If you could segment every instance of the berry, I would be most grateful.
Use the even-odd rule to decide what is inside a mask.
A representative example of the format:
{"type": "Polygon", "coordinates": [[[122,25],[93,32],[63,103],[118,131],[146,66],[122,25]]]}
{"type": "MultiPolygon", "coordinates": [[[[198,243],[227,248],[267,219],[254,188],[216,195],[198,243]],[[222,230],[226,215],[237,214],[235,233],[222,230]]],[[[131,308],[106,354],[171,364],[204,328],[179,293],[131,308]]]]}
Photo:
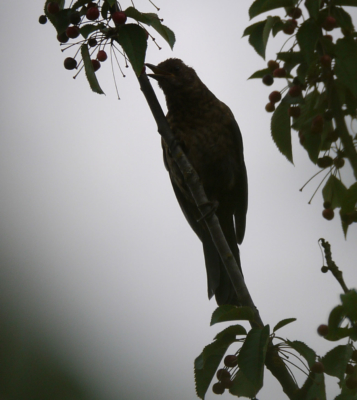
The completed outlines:
{"type": "Polygon", "coordinates": [[[322,324],[318,327],[317,331],[319,335],[324,337],[325,336],[328,334],[328,326],[324,324],[322,324]]]}
{"type": "Polygon", "coordinates": [[[351,364],[347,364],[345,371],[345,373],[350,375],[351,374],[354,372],[354,366],[351,364]]]}
{"type": "Polygon", "coordinates": [[[329,141],[333,142],[337,141],[339,137],[338,132],[338,130],[336,129],[328,133],[327,138],[329,141]]]}
{"type": "Polygon", "coordinates": [[[266,104],[265,109],[266,111],[270,113],[271,112],[275,111],[275,104],[271,102],[270,102],[266,104]]]}
{"type": "Polygon", "coordinates": [[[334,218],[334,212],[332,208],[328,208],[323,210],[322,214],[325,219],[330,221],[331,220],[334,218]]]}
{"type": "Polygon", "coordinates": [[[293,19],[289,19],[284,25],[283,32],[289,35],[293,34],[297,25],[297,21],[293,19]]]}
{"type": "Polygon", "coordinates": [[[291,97],[297,97],[301,95],[302,90],[301,86],[297,85],[293,85],[295,86],[291,86],[289,90],[289,93],[291,97]]]}
{"type": "MultiPolygon", "coordinates": [[[[318,158],[317,163],[318,166],[323,169],[329,167],[333,164],[333,159],[329,156],[323,156],[325,157],[318,158]]],[[[327,208],[331,208],[329,207],[324,207],[327,208]]]]}
{"type": "Polygon", "coordinates": [[[49,2],[47,5],[47,12],[50,14],[57,14],[60,10],[59,4],[56,2],[49,2]]]}
{"type": "Polygon", "coordinates": [[[62,33],[57,35],[57,40],[62,43],[64,43],[68,42],[69,39],[66,33],[67,32],[62,32],[62,33]]]}
{"type": "Polygon", "coordinates": [[[327,34],[323,36],[325,38],[331,42],[333,42],[333,38],[332,35],[327,34]]]}
{"type": "Polygon", "coordinates": [[[99,70],[101,66],[99,61],[97,60],[93,59],[91,60],[94,70],[95,71],[99,70]]]}
{"type": "Polygon", "coordinates": [[[357,387],[357,378],[353,376],[351,376],[346,379],[346,385],[348,389],[356,389],[357,387]]]}
{"type": "Polygon", "coordinates": [[[66,34],[68,37],[69,38],[74,39],[78,37],[80,33],[79,27],[77,26],[69,26],[66,30],[66,34]]]}
{"type": "Polygon", "coordinates": [[[278,91],[274,91],[270,93],[269,98],[270,102],[272,103],[276,103],[280,101],[281,99],[281,93],[278,91]]]}
{"type": "Polygon", "coordinates": [[[327,200],[328,201],[324,201],[323,206],[325,209],[330,208],[331,208],[331,202],[327,200]]]}
{"type": "Polygon", "coordinates": [[[299,19],[302,15],[302,10],[299,8],[293,8],[289,11],[288,15],[294,19],[299,19]]]}
{"type": "Polygon", "coordinates": [[[230,378],[230,374],[228,370],[221,368],[223,369],[219,369],[216,374],[217,379],[221,381],[224,378],[230,378]]]}
{"type": "Polygon", "coordinates": [[[224,360],[225,367],[226,366],[230,368],[234,368],[233,367],[237,366],[238,362],[237,357],[236,355],[227,355],[224,360]]]}
{"type": "Polygon", "coordinates": [[[225,389],[221,383],[220,382],[216,382],[212,387],[212,389],[213,393],[218,394],[223,394],[225,390],[225,389]]]}
{"type": "Polygon", "coordinates": [[[124,24],[126,22],[127,18],[126,14],[123,12],[119,11],[112,14],[112,19],[115,24],[124,24]]]}
{"type": "Polygon", "coordinates": [[[318,115],[313,119],[311,127],[311,132],[314,133],[321,133],[323,129],[324,123],[323,117],[320,115],[318,115]]]}
{"type": "Polygon", "coordinates": [[[332,31],[336,26],[336,20],[335,18],[331,16],[327,16],[322,25],[323,28],[327,31],[332,31]]]}
{"type": "Polygon", "coordinates": [[[271,60],[269,61],[268,61],[267,65],[269,69],[273,72],[275,69],[279,68],[279,63],[277,61],[271,60]]]}
{"type": "Polygon", "coordinates": [[[357,350],[354,350],[352,353],[351,358],[353,361],[357,362],[357,350]]]}
{"type": "Polygon", "coordinates": [[[86,17],[87,19],[92,21],[96,20],[99,16],[100,13],[98,7],[94,6],[94,7],[89,8],[86,13],[86,17]]]}
{"type": "Polygon", "coordinates": [[[91,47],[95,47],[97,44],[97,40],[94,38],[90,38],[88,41],[88,45],[91,47]]]}
{"type": "Polygon", "coordinates": [[[322,274],[323,273],[327,273],[328,271],[328,267],[326,266],[322,266],[321,269],[322,274]]]}
{"type": "Polygon", "coordinates": [[[298,106],[290,106],[288,110],[288,113],[290,117],[297,118],[300,116],[301,112],[301,108],[298,106]]]}
{"type": "Polygon", "coordinates": [[[262,80],[265,85],[270,86],[274,83],[274,80],[271,74],[267,74],[266,76],[265,74],[262,80]]]}
{"type": "Polygon", "coordinates": [[[76,11],[72,13],[69,18],[71,24],[75,25],[79,24],[81,20],[81,16],[79,12],[77,11],[76,11]]]}
{"type": "Polygon", "coordinates": [[[39,18],[39,23],[41,24],[45,24],[47,23],[47,19],[46,15],[41,15],[39,18]]]}
{"type": "Polygon", "coordinates": [[[344,159],[340,157],[336,157],[333,161],[333,163],[337,169],[339,169],[343,167],[345,163],[345,160],[344,159]]]}
{"type": "Polygon", "coordinates": [[[323,373],[324,371],[324,365],[320,362],[315,362],[311,367],[311,371],[314,373],[323,373]]]}
{"type": "Polygon", "coordinates": [[[234,381],[230,380],[230,378],[223,378],[221,382],[221,383],[223,387],[228,389],[232,387],[233,386],[233,382],[234,381]]]}
{"type": "Polygon", "coordinates": [[[104,50],[100,50],[97,55],[97,59],[101,62],[104,62],[107,58],[107,54],[104,50]]]}
{"type": "Polygon", "coordinates": [[[320,57],[320,62],[323,67],[329,68],[331,67],[332,59],[329,55],[326,54],[320,57]]]}
{"type": "Polygon", "coordinates": [[[276,77],[281,78],[286,76],[287,74],[286,75],[286,70],[283,68],[278,68],[273,71],[273,76],[276,77]]]}
{"type": "Polygon", "coordinates": [[[77,61],[74,58],[68,57],[64,60],[64,66],[67,70],[71,70],[75,69],[77,65],[77,61]]]}

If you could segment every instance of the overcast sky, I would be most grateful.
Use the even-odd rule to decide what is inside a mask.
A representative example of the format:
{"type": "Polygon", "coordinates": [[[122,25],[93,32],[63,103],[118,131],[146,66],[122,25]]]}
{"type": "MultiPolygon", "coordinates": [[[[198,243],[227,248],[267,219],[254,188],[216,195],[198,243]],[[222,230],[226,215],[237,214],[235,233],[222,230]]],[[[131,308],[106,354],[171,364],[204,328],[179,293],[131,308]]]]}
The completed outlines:
{"type": "MultiPolygon", "coordinates": [[[[70,371],[95,399],[125,399],[165,400],[195,399],[193,363],[201,351],[226,324],[209,328],[209,322],[216,303],[207,299],[206,275],[201,244],[186,222],[176,201],[162,158],[160,140],[155,123],[132,71],[127,68],[125,80],[115,71],[121,100],[117,100],[109,59],[96,74],[107,96],[91,93],[83,72],[73,81],[73,72],[63,69],[63,58],[74,55],[74,49],[61,53],[53,26],[37,23],[43,8],[43,0],[3,3],[0,17],[2,58],[1,69],[0,200],[1,295],[2,309],[18,338],[14,342],[18,357],[22,354],[18,343],[36,346],[70,371]]],[[[146,61],[155,64],[172,56],[180,58],[195,69],[204,83],[231,108],[242,131],[249,182],[249,205],[245,240],[241,247],[242,266],[247,285],[265,323],[273,326],[283,318],[296,317],[298,321],[280,331],[281,336],[303,341],[322,355],[332,346],[316,335],[317,325],[327,322],[328,313],[339,301],[340,288],[331,275],[319,272],[323,262],[317,239],[323,237],[331,243],[334,260],[343,271],[348,287],[356,287],[357,226],[352,225],[345,241],[338,217],[329,222],[322,218],[322,197],[320,192],[308,203],[321,178],[317,177],[300,193],[299,188],[319,169],[312,165],[293,131],[294,167],[281,155],[270,138],[270,116],[264,109],[269,93],[284,86],[282,81],[269,88],[257,80],[246,80],[254,71],[265,68],[265,63],[242,36],[244,28],[249,25],[248,10],[250,1],[183,0],[179,2],[157,0],[161,18],[177,35],[173,53],[159,36],[155,35],[162,51],[150,42],[146,61]]],[[[285,399],[275,380],[267,372],[259,399],[285,399]]],[[[142,12],[156,12],[148,0],[135,0],[136,7],[142,12]]],[[[268,46],[267,59],[272,59],[286,37],[281,33],[277,44],[268,46]]],[[[351,170],[347,162],[343,170],[346,186],[352,183],[351,170]]],[[[338,393],[335,381],[331,379],[329,400],[338,393]]],[[[155,89],[164,107],[163,97],[154,81],[155,89]]],[[[209,390],[206,399],[211,400],[217,397],[209,390]]],[[[131,4],[121,2],[123,9],[131,4]]]]}

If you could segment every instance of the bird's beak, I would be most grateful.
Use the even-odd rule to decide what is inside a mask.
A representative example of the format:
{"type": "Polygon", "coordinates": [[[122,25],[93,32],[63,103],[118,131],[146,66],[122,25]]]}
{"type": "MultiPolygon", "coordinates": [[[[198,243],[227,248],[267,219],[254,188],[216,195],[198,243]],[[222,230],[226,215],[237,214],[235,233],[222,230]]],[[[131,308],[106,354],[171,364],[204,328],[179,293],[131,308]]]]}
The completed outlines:
{"type": "Polygon", "coordinates": [[[163,78],[169,77],[173,77],[175,75],[173,74],[168,72],[154,65],[147,63],[144,64],[154,72],[153,74],[146,74],[150,77],[156,79],[154,80],[159,80],[163,78]]]}

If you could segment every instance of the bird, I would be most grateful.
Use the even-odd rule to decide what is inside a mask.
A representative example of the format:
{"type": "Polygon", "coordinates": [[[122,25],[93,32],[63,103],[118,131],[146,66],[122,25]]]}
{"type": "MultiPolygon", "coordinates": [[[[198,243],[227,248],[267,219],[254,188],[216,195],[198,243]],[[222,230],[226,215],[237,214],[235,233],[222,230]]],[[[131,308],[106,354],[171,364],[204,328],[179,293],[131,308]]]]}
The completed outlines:
{"type": "MultiPolygon", "coordinates": [[[[157,81],[165,96],[168,111],[166,117],[176,141],[182,148],[199,177],[208,199],[216,205],[215,211],[228,244],[241,271],[240,255],[238,245],[242,243],[245,233],[248,202],[248,182],[244,156],[242,134],[230,108],[215,96],[200,79],[194,69],[177,58],[170,58],[156,65],[145,63],[152,72],[147,75],[157,81]]],[[[189,224],[202,242],[207,273],[208,298],[215,296],[218,305],[228,304],[237,306],[241,305],[225,267],[213,242],[207,227],[184,181],[183,175],[172,157],[169,146],[162,140],[164,163],[169,175],[177,200],[189,224]]]]}

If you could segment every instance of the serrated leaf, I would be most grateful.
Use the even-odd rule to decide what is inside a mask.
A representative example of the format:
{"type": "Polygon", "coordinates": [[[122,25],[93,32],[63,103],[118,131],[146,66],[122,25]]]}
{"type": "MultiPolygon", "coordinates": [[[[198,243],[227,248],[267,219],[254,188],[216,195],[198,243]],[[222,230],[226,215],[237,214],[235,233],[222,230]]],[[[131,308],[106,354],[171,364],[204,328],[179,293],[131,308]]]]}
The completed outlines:
{"type": "Polygon", "coordinates": [[[336,208],[341,207],[347,192],[347,190],[345,186],[336,176],[332,175],[331,175],[327,182],[322,190],[324,201],[330,201],[331,203],[331,208],[336,208]]]}
{"type": "Polygon", "coordinates": [[[70,24],[70,15],[74,12],[70,9],[63,9],[63,6],[61,1],[57,1],[57,2],[60,6],[60,10],[57,14],[52,14],[48,13],[47,8],[47,3],[50,1],[48,0],[45,5],[45,14],[49,20],[55,28],[58,34],[60,34],[64,32],[70,24]]]}
{"type": "Polygon", "coordinates": [[[295,4],[293,0],[255,0],[249,9],[249,13],[250,19],[251,19],[260,14],[270,10],[285,7],[291,7],[295,4]]]}
{"type": "Polygon", "coordinates": [[[122,26],[121,25],[118,35],[115,39],[122,47],[124,51],[128,57],[131,64],[137,76],[140,76],[144,64],[147,45],[147,40],[145,30],[139,26],[135,24],[126,24],[122,26]]]}
{"type": "Polygon", "coordinates": [[[265,53],[266,46],[271,32],[274,26],[277,22],[281,20],[280,17],[274,16],[275,17],[269,16],[268,15],[266,22],[265,27],[264,25],[263,36],[264,51],[264,55],[265,53]]]}
{"type": "MultiPolygon", "coordinates": [[[[350,290],[349,292],[340,296],[344,309],[346,316],[347,316],[353,321],[357,321],[357,294],[356,290],[350,290]]],[[[356,186],[357,184],[356,183],[352,186],[356,186]]]]}
{"type": "Polygon", "coordinates": [[[256,389],[254,385],[248,380],[242,371],[243,370],[238,370],[237,374],[233,382],[234,382],[232,387],[229,390],[230,393],[239,397],[241,397],[254,398],[256,393],[256,389]]]}
{"type": "Polygon", "coordinates": [[[271,75],[271,70],[268,68],[265,69],[256,71],[256,72],[251,75],[248,79],[251,79],[262,78],[266,75],[271,75]]]}
{"type": "Polygon", "coordinates": [[[221,363],[223,357],[231,343],[235,340],[235,336],[233,334],[230,338],[227,334],[223,339],[217,340],[210,344],[205,347],[202,352],[195,360],[194,366],[195,382],[197,396],[202,399],[203,399],[220,363],[221,363]]]}
{"type": "Polygon", "coordinates": [[[238,365],[243,374],[252,385],[255,391],[255,395],[260,390],[263,384],[264,365],[265,361],[266,352],[269,340],[269,336],[270,330],[268,324],[263,329],[253,328],[249,331],[245,341],[238,355],[238,365]]]}
{"type": "Polygon", "coordinates": [[[249,42],[259,55],[264,59],[265,59],[265,46],[263,38],[264,33],[264,29],[267,21],[265,20],[266,21],[261,21],[250,26],[246,28],[243,34],[243,36],[245,36],[249,35],[249,39],[248,40],[249,42]]]}
{"type": "Polygon", "coordinates": [[[105,28],[105,25],[101,23],[99,24],[87,24],[80,28],[80,33],[85,39],[92,33],[101,29],[105,28]]]}
{"type": "Polygon", "coordinates": [[[305,2],[305,6],[307,9],[311,18],[317,19],[319,13],[320,7],[320,2],[315,0],[306,0],[305,2]]]}
{"type": "Polygon", "coordinates": [[[340,82],[348,89],[353,93],[354,97],[357,97],[357,67],[356,69],[357,61],[357,44],[353,38],[346,37],[337,41],[335,49],[336,55],[336,62],[335,66],[334,71],[340,82]]]}
{"type": "Polygon", "coordinates": [[[310,64],[313,58],[314,58],[314,54],[318,41],[321,36],[321,28],[316,22],[313,18],[309,18],[309,19],[303,22],[301,26],[300,26],[296,35],[297,40],[303,56],[307,63],[310,64]]]}
{"type": "Polygon", "coordinates": [[[357,201],[357,182],[349,187],[341,203],[341,214],[349,213],[355,210],[356,205],[357,201]]]}
{"type": "Polygon", "coordinates": [[[220,306],[213,312],[211,320],[210,325],[211,326],[217,323],[222,322],[238,320],[252,320],[254,317],[254,312],[251,308],[246,306],[240,307],[229,305],[220,306]]]}
{"type": "Polygon", "coordinates": [[[305,358],[308,363],[309,367],[310,367],[315,363],[316,357],[316,353],[309,347],[304,343],[300,341],[291,341],[287,340],[287,342],[291,348],[292,348],[298,352],[301,356],[305,358]]]}
{"type": "Polygon", "coordinates": [[[279,329],[283,327],[288,324],[292,323],[292,322],[296,321],[296,318],[287,318],[289,319],[284,319],[277,323],[273,330],[273,332],[275,332],[279,329]]]}
{"type": "Polygon", "coordinates": [[[341,345],[334,348],[327,353],[321,360],[325,368],[325,373],[331,376],[335,376],[341,380],[343,379],[346,367],[349,361],[353,351],[352,345],[346,344],[348,345],[341,345]]]}
{"type": "Polygon", "coordinates": [[[88,46],[84,43],[81,47],[81,53],[84,65],[86,76],[92,90],[97,93],[100,94],[104,94],[99,84],[92,64],[89,53],[88,46]]]}
{"type": "Polygon", "coordinates": [[[324,375],[325,374],[315,374],[314,379],[314,381],[312,385],[307,392],[306,397],[304,395],[304,399],[315,400],[326,400],[325,380],[324,375]]]}
{"type": "Polygon", "coordinates": [[[289,103],[282,101],[276,109],[272,117],[271,122],[271,131],[272,137],[275,143],[282,154],[293,164],[292,147],[291,139],[290,118],[288,114],[289,103]]]}
{"type": "Polygon", "coordinates": [[[214,339],[217,340],[223,339],[224,337],[228,335],[230,336],[235,335],[233,336],[242,335],[246,335],[247,333],[244,327],[240,325],[232,325],[234,326],[230,326],[222,331],[216,335],[214,339]]]}

